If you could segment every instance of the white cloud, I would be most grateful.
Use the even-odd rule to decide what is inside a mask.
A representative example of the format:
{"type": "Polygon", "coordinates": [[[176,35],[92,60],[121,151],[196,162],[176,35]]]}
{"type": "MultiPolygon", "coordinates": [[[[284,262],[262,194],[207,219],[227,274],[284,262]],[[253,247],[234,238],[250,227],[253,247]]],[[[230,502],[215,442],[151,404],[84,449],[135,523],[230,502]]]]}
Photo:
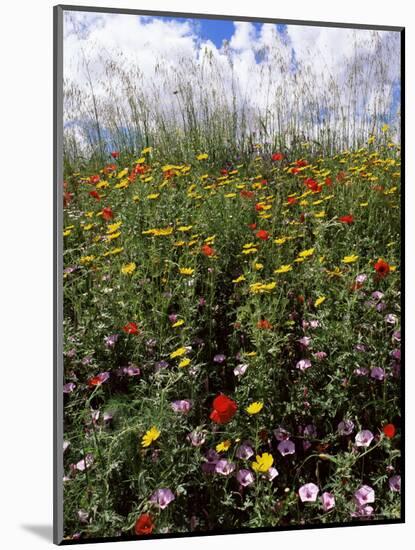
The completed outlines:
{"type": "Polygon", "coordinates": [[[282,39],[275,25],[265,24],[259,26],[246,22],[236,22],[227,48],[218,48],[211,40],[201,40],[199,32],[199,22],[110,14],[65,12],[64,78],[78,87],[84,104],[83,112],[79,102],[67,101],[65,105],[66,120],[76,120],[85,115],[85,107],[91,112],[91,92],[85,64],[86,59],[94,90],[100,106],[110,112],[119,106],[127,120],[131,113],[125,92],[127,79],[130,94],[144,99],[150,114],[150,123],[155,124],[156,113],[179,119],[180,97],[173,93],[178,89],[190,91],[195,111],[199,114],[207,100],[232,109],[234,102],[239,113],[245,108],[250,128],[257,131],[259,118],[267,124],[269,133],[283,131],[284,120],[293,119],[305,130],[318,134],[317,116],[324,106],[330,111],[330,123],[339,126],[339,112],[347,110],[349,118],[359,119],[364,111],[389,111],[392,93],[391,82],[399,78],[399,46],[397,34],[374,31],[292,25],[287,28],[286,40],[282,39]],[[295,72],[292,65],[293,51],[297,67],[295,72]],[[355,73],[349,69],[353,63],[356,69],[355,73]]]}

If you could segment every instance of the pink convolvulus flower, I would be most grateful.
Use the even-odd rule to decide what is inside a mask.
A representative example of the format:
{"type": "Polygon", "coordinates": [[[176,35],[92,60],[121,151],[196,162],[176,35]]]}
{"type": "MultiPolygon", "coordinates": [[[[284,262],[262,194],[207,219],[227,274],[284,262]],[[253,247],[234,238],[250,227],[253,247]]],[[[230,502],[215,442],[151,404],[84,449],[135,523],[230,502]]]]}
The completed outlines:
{"type": "Polygon", "coordinates": [[[108,380],[110,376],[110,374],[107,370],[106,372],[99,373],[99,374],[93,377],[88,380],[88,386],[91,387],[99,386],[108,380]]]}
{"type": "Polygon", "coordinates": [[[243,363],[239,364],[234,368],[233,372],[235,376],[242,376],[246,371],[248,367],[248,364],[241,364],[243,363]]]}
{"type": "Polygon", "coordinates": [[[141,374],[140,368],[135,365],[131,363],[125,368],[125,371],[124,371],[126,375],[131,377],[138,376],[141,374]]]}
{"type": "Polygon", "coordinates": [[[279,441],[283,441],[289,439],[291,435],[289,432],[280,426],[273,431],[275,438],[279,441]]]}
{"type": "Polygon", "coordinates": [[[296,365],[296,368],[302,371],[304,371],[309,368],[311,367],[311,361],[308,359],[303,359],[299,361],[298,361],[296,365]]]}
{"type": "Polygon", "coordinates": [[[318,361],[322,361],[327,358],[327,353],[323,351],[318,351],[313,354],[313,357],[318,361]]]}
{"type": "Polygon", "coordinates": [[[374,510],[372,506],[367,505],[359,508],[358,507],[357,511],[351,513],[351,516],[357,518],[364,518],[369,517],[373,515],[374,510]]]}
{"type": "Polygon", "coordinates": [[[293,441],[286,439],[288,440],[284,440],[279,443],[277,448],[281,455],[283,456],[290,455],[295,453],[295,445],[293,441]]]}
{"type": "Polygon", "coordinates": [[[358,507],[362,507],[366,505],[375,501],[375,493],[373,488],[367,485],[364,485],[355,491],[354,495],[354,499],[358,507]]]}
{"type": "Polygon", "coordinates": [[[371,297],[376,301],[380,301],[383,297],[384,295],[385,294],[380,291],[373,291],[371,297]]]}
{"type": "Polygon", "coordinates": [[[395,331],[394,331],[392,335],[392,340],[394,340],[396,342],[401,342],[401,331],[399,330],[395,331]]]}
{"type": "Polygon", "coordinates": [[[241,485],[245,487],[250,485],[254,482],[254,478],[253,474],[250,470],[246,469],[240,469],[237,473],[236,477],[238,481],[241,485]]]}
{"type": "Polygon", "coordinates": [[[162,510],[166,508],[175,498],[173,492],[168,488],[160,488],[153,493],[150,498],[150,502],[158,506],[162,510]]]}
{"type": "Polygon", "coordinates": [[[384,380],[385,376],[385,372],[383,368],[379,367],[373,367],[370,372],[370,375],[373,379],[381,381],[384,380]]]}
{"type": "Polygon", "coordinates": [[[76,387],[76,384],[72,382],[70,382],[65,384],[64,383],[63,389],[63,393],[67,393],[66,394],[70,393],[74,391],[76,387]]]}
{"type": "Polygon", "coordinates": [[[392,325],[397,324],[398,320],[398,317],[394,314],[387,314],[385,317],[385,322],[392,325]]]}
{"type": "Polygon", "coordinates": [[[325,512],[329,511],[335,507],[335,498],[333,494],[328,492],[324,492],[321,497],[323,509],[325,512]]]}
{"type": "Polygon", "coordinates": [[[266,475],[266,476],[270,482],[271,481],[276,477],[280,474],[279,473],[276,468],[272,467],[270,467],[267,472],[266,475]]]}
{"type": "Polygon", "coordinates": [[[88,468],[94,463],[94,459],[92,454],[89,453],[77,463],[75,464],[75,468],[79,471],[83,471],[88,468]]]}
{"type": "Polygon", "coordinates": [[[374,437],[373,433],[371,431],[367,430],[361,430],[356,434],[355,441],[355,445],[358,447],[368,447],[372,441],[374,437]]]}
{"type": "Polygon", "coordinates": [[[189,412],[192,406],[192,405],[191,401],[187,400],[176,400],[171,403],[171,406],[174,412],[182,413],[186,413],[185,414],[189,412]]]}
{"type": "Polygon", "coordinates": [[[365,345],[361,343],[359,343],[354,346],[354,348],[355,350],[363,353],[367,351],[367,349],[365,345]]]}
{"type": "Polygon", "coordinates": [[[243,442],[238,448],[236,452],[236,454],[237,458],[246,460],[253,456],[254,452],[252,448],[249,443],[245,442],[243,442]]]}
{"type": "Polygon", "coordinates": [[[235,464],[225,459],[220,459],[216,464],[215,468],[215,472],[222,475],[227,476],[231,474],[235,469],[235,464]]]}
{"type": "Polygon", "coordinates": [[[354,374],[355,374],[358,376],[367,376],[369,372],[367,368],[365,367],[359,367],[354,370],[354,374]]]}
{"type": "Polygon", "coordinates": [[[64,441],[63,444],[63,452],[65,452],[68,448],[70,446],[70,442],[68,441],[64,441]]]}
{"type": "Polygon", "coordinates": [[[400,492],[401,490],[401,477],[400,475],[396,475],[392,477],[391,477],[388,482],[390,490],[393,492],[400,492]]]}
{"type": "Polygon", "coordinates": [[[217,363],[221,364],[222,363],[225,361],[226,357],[224,354],[216,354],[213,359],[214,362],[217,363]]]}
{"type": "Polygon", "coordinates": [[[114,333],[105,337],[104,340],[105,345],[107,348],[111,348],[115,347],[116,344],[119,339],[119,334],[114,333]]]}
{"type": "Polygon", "coordinates": [[[347,436],[351,434],[352,433],[354,429],[354,422],[348,419],[345,419],[339,423],[337,428],[340,435],[347,436]]]}
{"type": "Polygon", "coordinates": [[[188,434],[187,438],[193,446],[198,447],[202,446],[203,445],[205,441],[206,435],[203,431],[199,430],[194,430],[188,434]]]}
{"type": "Polygon", "coordinates": [[[306,348],[310,345],[311,341],[311,338],[306,336],[301,337],[303,338],[298,339],[298,341],[302,346],[306,348]]]}
{"type": "Polygon", "coordinates": [[[303,502],[314,502],[316,501],[319,490],[318,486],[313,483],[308,483],[300,487],[299,491],[298,491],[300,499],[303,502]]]}
{"type": "Polygon", "coordinates": [[[365,274],[358,274],[355,279],[355,282],[359,284],[363,284],[367,279],[367,275],[365,274]]]}
{"type": "Polygon", "coordinates": [[[205,455],[205,461],[202,465],[202,468],[203,472],[208,473],[214,473],[215,471],[216,465],[220,458],[220,455],[213,449],[208,449],[208,450],[205,455]]]}

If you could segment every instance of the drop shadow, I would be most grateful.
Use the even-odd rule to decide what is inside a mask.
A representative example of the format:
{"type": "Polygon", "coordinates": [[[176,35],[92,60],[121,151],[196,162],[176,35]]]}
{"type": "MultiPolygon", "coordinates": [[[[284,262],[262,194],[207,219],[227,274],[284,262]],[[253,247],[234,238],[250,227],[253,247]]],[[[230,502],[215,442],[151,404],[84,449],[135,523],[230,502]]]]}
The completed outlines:
{"type": "Polygon", "coordinates": [[[32,533],[36,535],[40,538],[49,542],[53,542],[53,529],[52,525],[21,525],[22,529],[28,532],[32,533]]]}

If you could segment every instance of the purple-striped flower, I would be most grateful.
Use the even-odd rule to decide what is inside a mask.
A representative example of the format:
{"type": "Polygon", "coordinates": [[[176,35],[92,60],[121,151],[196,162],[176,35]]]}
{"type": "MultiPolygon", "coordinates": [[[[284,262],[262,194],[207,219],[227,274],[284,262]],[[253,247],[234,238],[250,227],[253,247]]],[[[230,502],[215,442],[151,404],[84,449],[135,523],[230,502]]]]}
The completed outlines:
{"type": "Polygon", "coordinates": [[[242,376],[246,371],[248,367],[248,364],[241,364],[243,363],[239,364],[234,368],[233,372],[235,376],[242,376]]]}
{"type": "Polygon", "coordinates": [[[329,511],[335,507],[335,498],[333,494],[328,492],[324,492],[321,497],[323,509],[325,512],[329,511]]]}
{"type": "Polygon", "coordinates": [[[94,462],[94,458],[92,454],[90,453],[89,453],[77,463],[75,464],[75,468],[79,471],[83,471],[91,466],[94,462]]]}
{"type": "Polygon", "coordinates": [[[372,441],[374,437],[373,433],[371,431],[367,430],[361,430],[356,434],[355,441],[355,445],[358,447],[368,447],[372,441]]]}
{"type": "Polygon", "coordinates": [[[107,348],[113,348],[116,344],[119,338],[119,334],[112,334],[110,335],[109,335],[104,338],[104,342],[107,348]]]}
{"type": "Polygon", "coordinates": [[[198,447],[202,446],[204,444],[205,440],[205,434],[203,431],[199,430],[194,430],[188,434],[187,438],[193,446],[198,447]]]}
{"type": "Polygon", "coordinates": [[[381,381],[384,380],[385,376],[385,372],[383,368],[379,367],[373,367],[370,372],[370,375],[373,379],[381,381]]]}
{"type": "Polygon", "coordinates": [[[290,455],[295,453],[295,445],[293,441],[286,439],[288,440],[284,440],[279,443],[277,448],[281,455],[283,456],[290,455]]]}
{"type": "Polygon", "coordinates": [[[254,452],[252,448],[249,443],[245,442],[243,442],[238,448],[236,452],[237,459],[238,458],[244,460],[246,460],[253,456],[254,452]]]}
{"type": "Polygon", "coordinates": [[[158,506],[162,510],[166,508],[175,498],[173,492],[168,488],[160,488],[153,493],[150,498],[150,502],[158,506]]]}
{"type": "Polygon", "coordinates": [[[340,435],[347,436],[351,434],[353,432],[354,428],[354,424],[351,420],[347,419],[345,419],[338,424],[338,432],[340,435]]]}
{"type": "Polygon", "coordinates": [[[74,391],[76,387],[76,384],[72,382],[70,382],[65,384],[64,383],[63,389],[63,393],[67,393],[66,394],[70,393],[74,391]]]}
{"type": "Polygon", "coordinates": [[[240,469],[237,473],[236,477],[238,481],[241,485],[245,487],[252,484],[254,481],[254,477],[251,471],[247,469],[240,469]]]}
{"type": "Polygon", "coordinates": [[[289,439],[291,435],[289,432],[280,426],[279,426],[273,431],[275,438],[279,441],[283,441],[289,439]]]}
{"type": "Polygon", "coordinates": [[[215,468],[215,472],[222,475],[227,476],[231,474],[235,469],[235,464],[225,459],[220,459],[216,464],[215,468]]]}
{"type": "Polygon", "coordinates": [[[394,492],[400,492],[401,490],[401,477],[400,475],[396,475],[392,477],[388,480],[390,490],[394,492]]]}
{"type": "Polygon", "coordinates": [[[171,406],[174,412],[182,413],[186,413],[185,414],[189,412],[192,406],[192,405],[191,401],[187,400],[176,400],[171,403],[171,406]]]}
{"type": "Polygon", "coordinates": [[[359,507],[367,506],[366,505],[375,501],[375,494],[374,489],[367,485],[364,485],[354,492],[354,500],[359,507]]]}
{"type": "Polygon", "coordinates": [[[304,371],[309,368],[311,367],[311,361],[308,359],[303,359],[299,361],[298,361],[295,367],[302,371],[304,371]]]}
{"type": "Polygon", "coordinates": [[[301,501],[304,502],[314,502],[316,501],[319,490],[318,486],[313,483],[308,483],[300,487],[299,492],[299,496],[301,501]]]}

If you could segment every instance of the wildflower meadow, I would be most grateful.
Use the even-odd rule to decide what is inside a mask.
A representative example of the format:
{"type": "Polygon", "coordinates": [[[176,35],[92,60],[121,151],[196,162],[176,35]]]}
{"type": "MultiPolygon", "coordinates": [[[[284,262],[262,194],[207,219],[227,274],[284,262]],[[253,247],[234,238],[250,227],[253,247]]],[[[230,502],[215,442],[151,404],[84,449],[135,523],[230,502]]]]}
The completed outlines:
{"type": "MultiPolygon", "coordinates": [[[[377,111],[360,118],[360,108],[351,101],[346,130],[337,114],[345,103],[309,102],[304,86],[296,119],[268,118],[283,111],[284,98],[270,85],[279,101],[259,113],[226,103],[227,92],[209,86],[208,80],[174,80],[165,113],[157,103],[168,84],[142,95],[122,62],[94,77],[97,63],[88,62],[86,47],[83,61],[88,70],[82,84],[65,81],[66,115],[84,121],[82,136],[78,122],[65,126],[63,199],[64,387],[64,536],[70,540],[186,533],[201,533],[399,520],[401,516],[401,292],[401,166],[398,111],[394,112],[394,85],[378,87],[377,111]],[[110,91],[113,72],[125,87],[110,91]],[[322,116],[314,124],[312,110],[322,116]],[[89,112],[88,124],[79,114],[89,112]],[[207,94],[200,97],[199,81],[207,94]]],[[[297,66],[282,73],[292,82],[310,78],[298,55],[297,66]]],[[[276,61],[270,51],[253,57],[258,73],[276,61]]],[[[384,40],[363,51],[388,67],[388,56],[378,59],[384,40]]],[[[373,78],[363,73],[352,84],[356,90],[373,85],[373,78]]],[[[76,39],[72,13],[66,45],[76,39]]],[[[76,35],[81,46],[88,36],[85,23],[76,35]]],[[[240,54],[236,47],[232,59],[235,68],[240,54]]],[[[235,76],[235,98],[242,100],[235,76]]],[[[177,70],[187,71],[182,56],[177,70]]],[[[166,42],[173,26],[166,22],[166,42]]]]}

